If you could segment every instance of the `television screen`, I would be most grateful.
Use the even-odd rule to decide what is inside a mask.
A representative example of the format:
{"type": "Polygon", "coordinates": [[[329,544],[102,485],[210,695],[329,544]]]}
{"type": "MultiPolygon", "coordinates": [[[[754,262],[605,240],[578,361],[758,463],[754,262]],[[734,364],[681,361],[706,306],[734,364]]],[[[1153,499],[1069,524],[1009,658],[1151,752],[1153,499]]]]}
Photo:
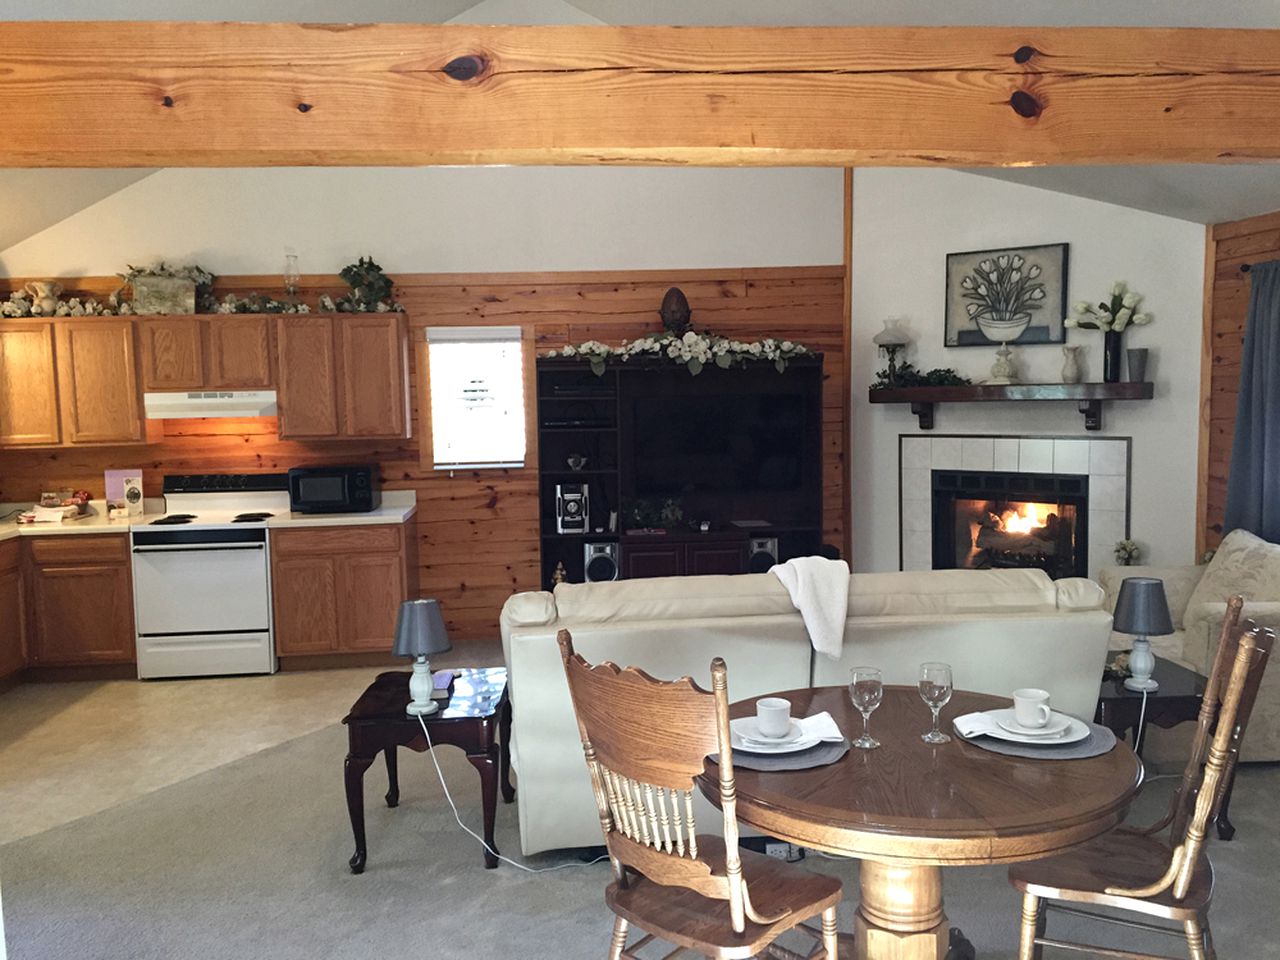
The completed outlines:
{"type": "Polygon", "coordinates": [[[799,395],[723,394],[711,396],[655,396],[636,398],[634,408],[634,462],[635,494],[639,496],[678,496],[693,493],[739,493],[795,490],[801,486],[805,430],[805,398],[799,395]]]}

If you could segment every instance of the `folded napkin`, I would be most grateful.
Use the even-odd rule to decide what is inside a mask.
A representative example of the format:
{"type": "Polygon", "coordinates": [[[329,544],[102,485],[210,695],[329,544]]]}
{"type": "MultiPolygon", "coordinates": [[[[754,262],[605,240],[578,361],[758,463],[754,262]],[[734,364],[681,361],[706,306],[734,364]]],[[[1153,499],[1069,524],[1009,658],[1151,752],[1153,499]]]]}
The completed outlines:
{"type": "MultiPolygon", "coordinates": [[[[793,718],[801,730],[801,738],[815,738],[823,741],[834,742],[842,741],[844,737],[836,723],[829,712],[824,711],[811,717],[793,718]]],[[[739,734],[740,739],[747,743],[769,743],[778,741],[766,738],[745,737],[739,734]]]]}
{"type": "Polygon", "coordinates": [[[999,735],[1002,731],[994,719],[985,712],[975,712],[956,717],[953,722],[954,728],[963,738],[970,739],[976,736],[990,734],[999,735]]]}

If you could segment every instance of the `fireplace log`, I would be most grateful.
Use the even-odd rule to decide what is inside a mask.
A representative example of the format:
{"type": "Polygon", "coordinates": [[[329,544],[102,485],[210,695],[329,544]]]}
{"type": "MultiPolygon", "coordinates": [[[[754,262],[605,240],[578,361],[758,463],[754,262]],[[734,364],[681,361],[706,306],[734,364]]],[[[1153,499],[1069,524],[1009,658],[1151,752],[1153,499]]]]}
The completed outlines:
{"type": "Polygon", "coordinates": [[[1055,555],[1057,551],[1057,542],[1053,539],[1043,539],[1036,533],[1010,533],[983,525],[978,531],[975,546],[980,549],[1026,554],[1055,555]]]}

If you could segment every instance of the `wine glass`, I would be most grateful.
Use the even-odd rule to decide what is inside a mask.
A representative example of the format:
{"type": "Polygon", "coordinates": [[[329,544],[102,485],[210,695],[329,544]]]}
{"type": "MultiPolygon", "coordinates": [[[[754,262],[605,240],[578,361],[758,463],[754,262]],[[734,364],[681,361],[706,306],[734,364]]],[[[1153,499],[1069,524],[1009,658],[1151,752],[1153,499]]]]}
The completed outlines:
{"type": "Polygon", "coordinates": [[[851,672],[851,681],[849,685],[850,698],[854,706],[862,715],[864,726],[862,735],[852,742],[852,746],[868,750],[881,746],[880,742],[870,736],[868,729],[869,716],[880,705],[883,694],[882,679],[880,670],[868,667],[856,667],[851,672]]]}
{"type": "Polygon", "coordinates": [[[951,665],[939,662],[923,662],[920,667],[919,692],[921,697],[930,708],[933,716],[933,725],[930,731],[922,735],[922,740],[931,744],[947,743],[951,740],[950,736],[939,730],[939,715],[941,708],[949,702],[953,688],[951,665]]]}

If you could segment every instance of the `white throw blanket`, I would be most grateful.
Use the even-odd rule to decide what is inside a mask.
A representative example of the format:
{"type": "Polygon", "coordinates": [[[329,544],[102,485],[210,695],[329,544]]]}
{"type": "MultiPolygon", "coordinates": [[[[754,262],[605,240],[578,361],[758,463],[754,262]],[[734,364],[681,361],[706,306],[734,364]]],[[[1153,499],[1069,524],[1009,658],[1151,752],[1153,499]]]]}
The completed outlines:
{"type": "Polygon", "coordinates": [[[789,593],[792,603],[800,613],[814,649],[833,659],[838,659],[841,654],[848,603],[850,569],[846,561],[810,556],[791,559],[784,564],[773,566],[770,571],[776,576],[789,593]]]}

